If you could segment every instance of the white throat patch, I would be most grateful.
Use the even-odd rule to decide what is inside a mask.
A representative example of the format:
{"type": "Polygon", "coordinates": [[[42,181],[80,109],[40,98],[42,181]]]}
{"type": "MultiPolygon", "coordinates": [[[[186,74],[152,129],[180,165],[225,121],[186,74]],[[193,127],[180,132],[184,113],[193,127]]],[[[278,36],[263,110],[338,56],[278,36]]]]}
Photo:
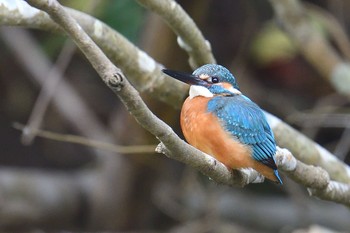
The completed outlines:
{"type": "Polygon", "coordinates": [[[197,96],[209,97],[213,97],[214,95],[206,88],[202,86],[195,85],[191,85],[190,87],[189,94],[190,99],[191,99],[197,96]]]}

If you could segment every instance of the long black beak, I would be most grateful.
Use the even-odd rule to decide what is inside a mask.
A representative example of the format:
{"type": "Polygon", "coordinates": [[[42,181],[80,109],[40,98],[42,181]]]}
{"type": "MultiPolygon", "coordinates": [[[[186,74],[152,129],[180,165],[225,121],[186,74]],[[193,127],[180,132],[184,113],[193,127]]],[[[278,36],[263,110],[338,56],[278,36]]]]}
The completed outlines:
{"type": "Polygon", "coordinates": [[[197,76],[190,74],[182,72],[170,70],[168,69],[163,69],[162,71],[166,74],[178,80],[188,84],[190,85],[194,85],[207,86],[208,84],[208,83],[201,79],[197,76]]]}

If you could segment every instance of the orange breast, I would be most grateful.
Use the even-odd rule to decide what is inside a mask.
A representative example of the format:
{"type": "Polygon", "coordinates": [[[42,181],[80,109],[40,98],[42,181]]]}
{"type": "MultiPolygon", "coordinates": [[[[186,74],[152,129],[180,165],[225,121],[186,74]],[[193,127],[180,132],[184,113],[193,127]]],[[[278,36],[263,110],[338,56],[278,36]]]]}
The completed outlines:
{"type": "Polygon", "coordinates": [[[180,122],[183,133],[188,143],[200,150],[212,156],[230,168],[241,168],[250,167],[255,169],[271,180],[276,180],[272,169],[258,162],[251,157],[251,151],[250,147],[242,144],[233,138],[233,136],[226,132],[216,116],[207,112],[207,105],[210,98],[199,96],[191,99],[187,98],[183,105],[181,113],[180,122]]]}
{"type": "Polygon", "coordinates": [[[180,121],[182,130],[185,137],[188,142],[195,147],[204,152],[211,155],[226,165],[231,168],[250,167],[251,163],[250,152],[250,148],[239,143],[223,129],[217,117],[212,114],[207,112],[207,105],[210,98],[209,98],[199,96],[192,99],[187,98],[182,108],[180,121]]]}

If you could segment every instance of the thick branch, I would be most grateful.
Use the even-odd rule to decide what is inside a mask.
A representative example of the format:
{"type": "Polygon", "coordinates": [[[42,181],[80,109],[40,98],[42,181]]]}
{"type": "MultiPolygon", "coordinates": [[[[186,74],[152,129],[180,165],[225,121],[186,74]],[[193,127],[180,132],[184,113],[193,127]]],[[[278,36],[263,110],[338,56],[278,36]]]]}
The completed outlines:
{"type": "Polygon", "coordinates": [[[178,36],[178,45],[182,48],[188,53],[190,57],[189,62],[192,68],[194,69],[202,65],[210,63],[215,63],[215,59],[212,53],[210,44],[203,36],[201,32],[198,28],[194,22],[177,2],[173,0],[137,0],[140,4],[160,15],[178,36]]]}

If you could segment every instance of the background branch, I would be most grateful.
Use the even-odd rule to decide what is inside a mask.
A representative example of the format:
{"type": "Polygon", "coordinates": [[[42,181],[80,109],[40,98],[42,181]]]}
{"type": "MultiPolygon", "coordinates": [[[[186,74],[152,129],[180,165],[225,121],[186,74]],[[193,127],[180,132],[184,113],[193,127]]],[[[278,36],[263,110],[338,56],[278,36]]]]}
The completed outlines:
{"type": "MultiPolygon", "coordinates": [[[[79,144],[97,149],[107,150],[113,152],[117,154],[124,154],[147,153],[154,153],[156,146],[154,145],[135,145],[127,146],[117,145],[87,138],[75,135],[67,134],[62,134],[44,130],[36,129],[32,129],[32,135],[41,137],[57,141],[64,142],[79,144]]],[[[13,126],[16,129],[22,131],[26,130],[26,126],[19,123],[14,123],[13,126]]]]}
{"type": "Polygon", "coordinates": [[[275,12],[276,17],[283,27],[283,28],[299,47],[302,54],[317,71],[330,82],[339,93],[349,96],[350,94],[350,66],[348,61],[342,59],[340,55],[336,52],[321,34],[311,24],[308,11],[304,8],[302,3],[298,0],[269,0],[275,12]]]}
{"type": "Polygon", "coordinates": [[[307,11],[309,11],[310,16],[312,16],[316,17],[316,19],[321,21],[322,26],[324,26],[329,33],[331,38],[330,39],[330,40],[334,40],[334,42],[336,46],[340,51],[340,56],[343,56],[345,60],[349,60],[350,58],[350,40],[343,27],[334,16],[325,10],[320,7],[317,7],[316,5],[304,3],[305,7],[307,11]]]}
{"type": "Polygon", "coordinates": [[[27,123],[27,124],[22,132],[21,139],[22,143],[26,145],[32,144],[35,137],[34,131],[40,128],[46,111],[51,100],[55,93],[56,88],[61,80],[63,74],[70,62],[76,47],[71,41],[67,41],[64,46],[55,64],[48,75],[44,83],[38,96],[32,112],[27,123]]]}

